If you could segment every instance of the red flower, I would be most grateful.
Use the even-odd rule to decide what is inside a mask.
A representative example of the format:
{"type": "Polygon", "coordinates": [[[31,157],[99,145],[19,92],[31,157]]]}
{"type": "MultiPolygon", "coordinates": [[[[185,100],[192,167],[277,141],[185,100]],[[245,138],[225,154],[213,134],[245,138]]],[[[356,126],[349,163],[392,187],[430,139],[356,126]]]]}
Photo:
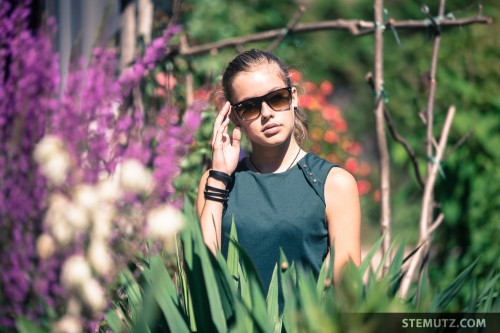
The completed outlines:
{"type": "Polygon", "coordinates": [[[341,133],[346,131],[347,129],[347,124],[343,118],[337,117],[339,118],[334,119],[333,123],[335,128],[337,129],[337,131],[341,133]]]}
{"type": "Polygon", "coordinates": [[[161,86],[155,89],[155,94],[158,96],[162,96],[162,97],[166,96],[166,92],[173,89],[177,82],[174,76],[170,73],[167,74],[163,72],[160,72],[155,75],[155,78],[156,82],[161,86]]]}
{"type": "Polygon", "coordinates": [[[336,133],[335,132],[331,130],[327,130],[325,133],[323,138],[325,142],[332,144],[336,142],[338,138],[336,133]]]}
{"type": "Polygon", "coordinates": [[[290,69],[289,72],[290,78],[292,83],[296,83],[302,80],[302,75],[298,70],[294,69],[290,69]]]}
{"type": "Polygon", "coordinates": [[[357,182],[359,194],[362,196],[368,193],[371,189],[371,184],[366,180],[360,180],[357,182]]]}
{"type": "Polygon", "coordinates": [[[350,157],[346,160],[345,165],[345,169],[349,172],[355,174],[358,172],[358,162],[354,158],[350,157]]]}
{"type": "Polygon", "coordinates": [[[311,147],[311,151],[316,154],[320,154],[322,149],[320,145],[318,144],[316,144],[311,147]]]}
{"type": "Polygon", "coordinates": [[[312,82],[305,82],[304,85],[305,94],[313,94],[316,90],[317,86],[312,82]]]}
{"type": "Polygon", "coordinates": [[[308,95],[304,95],[299,97],[299,103],[302,107],[311,111],[314,111],[309,109],[313,101],[313,98],[310,96],[308,95]]]}
{"type": "Polygon", "coordinates": [[[333,121],[339,119],[339,112],[337,108],[333,106],[329,105],[328,106],[324,106],[321,110],[322,115],[324,119],[331,121],[333,121]]]}
{"type": "Polygon", "coordinates": [[[200,100],[207,101],[210,99],[212,90],[211,89],[206,87],[201,87],[203,88],[196,89],[193,94],[194,99],[196,100],[200,100]]]}
{"type": "Polygon", "coordinates": [[[325,80],[321,82],[320,87],[321,92],[326,95],[329,95],[333,93],[334,89],[333,85],[328,81],[325,80]]]}
{"type": "Polygon", "coordinates": [[[367,176],[371,171],[371,167],[369,163],[364,162],[360,164],[359,173],[361,176],[367,176]]]}
{"type": "Polygon", "coordinates": [[[362,153],[362,148],[360,144],[356,142],[354,142],[348,147],[347,152],[350,153],[352,155],[357,156],[362,153]]]}

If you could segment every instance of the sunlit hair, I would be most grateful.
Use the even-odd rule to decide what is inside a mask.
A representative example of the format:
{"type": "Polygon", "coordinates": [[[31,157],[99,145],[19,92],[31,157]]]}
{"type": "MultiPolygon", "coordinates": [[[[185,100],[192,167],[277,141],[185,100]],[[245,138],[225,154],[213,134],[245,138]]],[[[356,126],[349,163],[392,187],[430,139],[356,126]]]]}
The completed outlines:
{"type": "MultiPolygon", "coordinates": [[[[287,86],[291,86],[291,80],[287,66],[276,56],[268,52],[256,49],[252,49],[241,53],[234,58],[228,65],[223,75],[222,82],[222,87],[225,99],[231,103],[234,103],[234,96],[233,83],[238,74],[242,72],[249,72],[262,65],[269,64],[275,64],[278,68],[278,74],[287,86]]],[[[305,113],[302,109],[298,108],[293,110],[295,114],[294,131],[294,137],[300,147],[303,147],[306,140],[308,127],[307,122],[307,117],[305,113]]]]}

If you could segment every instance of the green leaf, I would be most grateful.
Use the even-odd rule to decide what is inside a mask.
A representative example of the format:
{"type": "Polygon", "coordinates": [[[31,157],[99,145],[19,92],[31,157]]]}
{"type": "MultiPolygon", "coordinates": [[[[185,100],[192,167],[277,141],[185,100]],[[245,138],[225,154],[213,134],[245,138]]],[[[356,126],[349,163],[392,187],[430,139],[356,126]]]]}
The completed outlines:
{"type": "Polygon", "coordinates": [[[415,297],[416,297],[415,303],[415,307],[420,310],[425,310],[429,308],[429,298],[431,297],[432,293],[431,287],[428,279],[426,279],[422,274],[418,280],[418,287],[416,291],[415,297]]]}
{"type": "Polygon", "coordinates": [[[172,332],[189,333],[190,330],[179,310],[177,306],[179,304],[172,281],[161,257],[157,256],[151,258],[151,266],[150,270],[151,274],[151,286],[153,289],[153,295],[161,310],[169,327],[172,332]]]}
{"type": "Polygon", "coordinates": [[[500,277],[500,272],[495,274],[496,269],[492,269],[488,275],[486,279],[486,283],[479,294],[478,299],[479,303],[479,312],[489,312],[493,310],[495,300],[499,300],[498,299],[499,294],[498,281],[500,277]]]}
{"type": "Polygon", "coordinates": [[[121,333],[123,329],[123,323],[115,311],[111,310],[110,310],[106,313],[105,318],[107,324],[111,330],[115,333],[121,333]]]}
{"type": "MultiPolygon", "coordinates": [[[[189,324],[191,331],[197,331],[192,302],[192,298],[190,294],[187,277],[184,270],[184,266],[181,262],[181,257],[178,251],[179,247],[178,245],[176,248],[176,258],[178,274],[178,283],[182,298],[183,302],[183,308],[185,316],[189,319],[189,324]]],[[[186,258],[186,254],[184,254],[183,258],[186,258]]],[[[192,256],[192,250],[190,254],[192,256]]]]}
{"type": "Polygon", "coordinates": [[[391,277],[397,276],[401,271],[406,243],[404,240],[400,246],[399,246],[393,259],[389,267],[388,275],[391,277]]]}
{"type": "Polygon", "coordinates": [[[466,308],[465,307],[464,312],[475,312],[476,310],[477,292],[476,288],[477,284],[475,277],[472,281],[469,296],[470,294],[470,299],[468,304],[466,308]]]}
{"type": "MultiPolygon", "coordinates": [[[[238,264],[238,269],[240,288],[241,298],[244,305],[246,309],[252,309],[252,302],[251,293],[248,281],[248,277],[243,271],[242,267],[238,264]]],[[[247,332],[254,332],[254,322],[248,315],[245,319],[245,326],[247,332]]]]}
{"type": "Polygon", "coordinates": [[[236,286],[238,285],[239,275],[238,271],[239,259],[238,251],[234,243],[238,242],[237,232],[234,220],[234,216],[233,216],[230,234],[230,238],[231,240],[228,245],[227,262],[228,269],[233,278],[234,284],[236,286]]]}
{"type": "Polygon", "coordinates": [[[192,297],[193,312],[196,322],[197,329],[200,331],[207,331],[226,332],[227,328],[225,315],[222,304],[218,286],[209,252],[204,242],[199,225],[194,216],[187,220],[186,226],[181,233],[182,247],[190,249],[185,257],[186,267],[186,275],[190,289],[191,299],[192,297]]]}
{"type": "Polygon", "coordinates": [[[146,282],[145,291],[143,297],[142,296],[143,301],[141,305],[140,311],[137,316],[133,322],[132,333],[151,333],[150,326],[158,323],[159,311],[158,305],[155,300],[153,293],[153,289],[150,284],[146,282]]]}
{"type": "Polygon", "coordinates": [[[300,310],[307,324],[308,331],[315,332],[323,332],[334,325],[331,320],[331,313],[325,315],[324,307],[322,307],[322,303],[316,291],[316,282],[312,271],[308,270],[298,269],[297,272],[298,289],[300,297],[300,310]]]}
{"type": "Polygon", "coordinates": [[[371,267],[369,267],[368,272],[368,278],[366,284],[366,293],[368,293],[373,289],[377,287],[376,282],[377,284],[377,280],[376,276],[371,267]]]}
{"type": "Polygon", "coordinates": [[[498,290],[496,290],[492,288],[491,290],[490,288],[488,295],[483,299],[485,300],[480,300],[483,305],[481,307],[479,311],[480,312],[491,312],[494,307],[494,301],[498,302],[499,294],[498,295],[498,290]]]}
{"type": "Polygon", "coordinates": [[[256,269],[251,259],[243,248],[237,243],[232,240],[231,241],[238,250],[241,265],[241,269],[239,274],[240,278],[240,284],[242,292],[242,297],[245,297],[244,302],[247,307],[250,302],[250,310],[259,329],[266,332],[273,330],[273,327],[269,321],[266,308],[266,302],[263,289],[262,284],[256,269]],[[246,283],[243,283],[242,273],[246,283]],[[249,294],[250,294],[251,301],[248,300],[249,294]],[[243,288],[247,289],[245,292],[243,288]]]}
{"type": "Polygon", "coordinates": [[[394,247],[397,242],[397,238],[395,238],[390,245],[389,248],[384,254],[375,272],[375,276],[380,276],[380,272],[384,265],[384,264],[391,254],[394,247]]]}
{"type": "Polygon", "coordinates": [[[384,236],[381,236],[373,246],[369,252],[359,266],[358,271],[359,271],[361,276],[363,276],[367,268],[370,266],[372,258],[379,249],[381,245],[384,238],[384,236]]]}
{"type": "Polygon", "coordinates": [[[479,296],[481,298],[490,293],[490,289],[494,289],[493,290],[498,288],[498,284],[497,284],[500,277],[500,272],[499,272],[495,274],[496,269],[492,269],[488,275],[485,281],[487,281],[481,292],[479,296]]]}
{"type": "Polygon", "coordinates": [[[389,291],[390,295],[395,295],[399,289],[404,273],[402,269],[404,253],[405,251],[406,243],[405,241],[399,246],[393,259],[389,267],[388,275],[391,280],[390,289],[389,291]]]}
{"type": "Polygon", "coordinates": [[[416,247],[406,256],[405,256],[403,260],[403,264],[407,262],[423,245],[425,243],[422,243],[420,244],[416,247]]]}
{"type": "Polygon", "coordinates": [[[326,270],[327,263],[328,262],[324,261],[321,267],[320,273],[319,273],[317,281],[316,290],[318,297],[322,297],[324,293],[326,276],[327,274],[327,268],[326,270]]]}
{"type": "Polygon", "coordinates": [[[120,273],[119,280],[121,285],[125,287],[125,291],[127,295],[128,299],[128,307],[132,321],[135,321],[138,317],[143,300],[142,298],[141,289],[139,285],[136,281],[132,273],[129,269],[125,269],[120,273]]]}
{"type": "Polygon", "coordinates": [[[37,326],[32,322],[26,318],[24,317],[18,317],[16,320],[16,327],[19,333],[49,333],[49,331],[47,331],[37,326]]]}
{"type": "MultiPolygon", "coordinates": [[[[270,283],[266,300],[268,317],[271,323],[277,323],[279,320],[279,315],[278,292],[278,287],[279,289],[277,270],[278,268],[276,263],[273,272],[271,281],[270,283]]],[[[275,328],[276,330],[276,325],[275,328]]]]}
{"type": "Polygon", "coordinates": [[[478,261],[478,258],[471,264],[461,273],[455,279],[442,293],[438,294],[431,305],[430,312],[438,311],[443,311],[452,299],[459,291],[464,284],[471,275],[472,272],[478,261]]]}
{"type": "Polygon", "coordinates": [[[220,288],[220,293],[222,305],[226,316],[226,321],[230,320],[236,315],[235,311],[235,305],[237,294],[237,284],[231,283],[233,282],[233,278],[229,272],[225,261],[221,253],[218,250],[216,258],[212,257],[213,261],[214,271],[217,282],[220,288]]]}
{"type": "Polygon", "coordinates": [[[143,274],[149,282],[153,284],[160,283],[161,285],[161,292],[165,292],[169,296],[176,306],[179,306],[179,302],[177,294],[176,289],[172,282],[163,260],[161,256],[153,256],[150,260],[150,265],[149,269],[144,270],[143,274]],[[163,280],[158,280],[161,278],[163,280]]]}
{"type": "Polygon", "coordinates": [[[297,296],[295,290],[296,282],[296,274],[294,264],[289,265],[287,258],[282,249],[280,249],[280,265],[282,268],[280,274],[281,277],[282,291],[284,299],[284,307],[282,319],[283,324],[285,331],[290,333],[294,333],[298,332],[298,320],[297,316],[298,306],[298,301],[297,296]],[[288,267],[287,269],[283,269],[283,265],[285,262],[288,267]]]}

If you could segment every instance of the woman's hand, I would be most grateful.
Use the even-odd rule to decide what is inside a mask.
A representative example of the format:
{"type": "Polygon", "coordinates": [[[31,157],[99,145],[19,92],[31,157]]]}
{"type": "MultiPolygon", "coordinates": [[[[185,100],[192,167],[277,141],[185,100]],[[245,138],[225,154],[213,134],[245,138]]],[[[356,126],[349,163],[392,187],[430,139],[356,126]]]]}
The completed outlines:
{"type": "Polygon", "coordinates": [[[212,169],[230,174],[234,172],[238,163],[240,152],[241,131],[239,127],[237,127],[233,130],[231,142],[228,132],[228,126],[230,121],[229,117],[231,109],[230,103],[226,102],[215,120],[212,141],[213,160],[212,161],[212,169]]]}

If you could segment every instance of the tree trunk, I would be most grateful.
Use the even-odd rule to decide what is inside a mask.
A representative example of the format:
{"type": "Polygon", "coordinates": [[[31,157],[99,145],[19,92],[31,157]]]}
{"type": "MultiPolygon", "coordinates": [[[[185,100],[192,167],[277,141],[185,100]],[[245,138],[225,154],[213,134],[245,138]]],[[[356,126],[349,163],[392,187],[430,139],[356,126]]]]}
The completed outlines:
{"type": "Polygon", "coordinates": [[[153,23],[153,12],[154,8],[153,4],[151,0],[138,0],[138,35],[143,37],[145,44],[149,44],[151,40],[152,27],[153,23]]]}
{"type": "Polygon", "coordinates": [[[136,22],[134,1],[126,0],[122,0],[121,28],[120,49],[120,66],[122,69],[128,66],[133,60],[135,56],[136,42],[136,22]]]}

